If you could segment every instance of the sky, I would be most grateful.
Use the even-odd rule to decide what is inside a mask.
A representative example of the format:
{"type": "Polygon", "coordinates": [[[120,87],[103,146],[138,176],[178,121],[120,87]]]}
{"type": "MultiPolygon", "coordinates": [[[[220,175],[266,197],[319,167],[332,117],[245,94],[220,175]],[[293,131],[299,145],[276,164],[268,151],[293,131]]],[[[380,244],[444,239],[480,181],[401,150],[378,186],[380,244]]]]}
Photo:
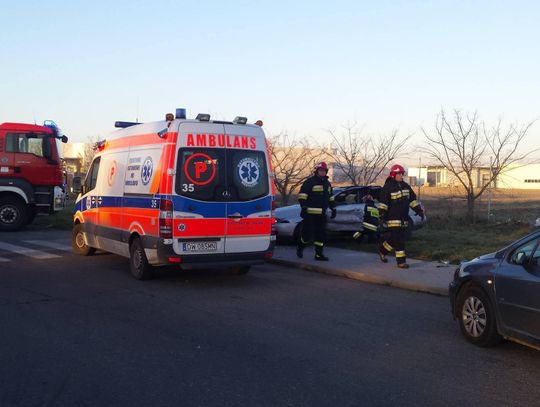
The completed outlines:
{"type": "MultiPolygon", "coordinates": [[[[155,121],[178,107],[185,107],[190,118],[201,112],[210,113],[214,119],[230,120],[239,115],[248,117],[250,123],[262,118],[267,135],[286,132],[297,137],[309,136],[323,142],[329,140],[328,129],[339,130],[346,122],[357,123],[368,134],[385,134],[397,128],[402,135],[412,135],[415,143],[422,143],[420,128],[431,129],[440,109],[477,111],[488,124],[502,116],[507,122],[527,123],[540,117],[540,55],[538,51],[540,3],[533,1],[418,1],[226,1],[46,1],[0,1],[3,22],[0,32],[0,121],[41,122],[45,119],[54,119],[73,142],[107,135],[116,120],[155,121]]],[[[540,124],[532,127],[526,148],[540,147],[540,124]]]]}

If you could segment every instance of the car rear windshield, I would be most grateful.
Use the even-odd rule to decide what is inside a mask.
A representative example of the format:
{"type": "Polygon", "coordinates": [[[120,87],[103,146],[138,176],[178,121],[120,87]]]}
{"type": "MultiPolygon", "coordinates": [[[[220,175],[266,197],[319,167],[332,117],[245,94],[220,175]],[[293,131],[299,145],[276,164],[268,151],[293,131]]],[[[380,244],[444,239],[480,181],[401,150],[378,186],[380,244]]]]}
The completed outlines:
{"type": "Polygon", "coordinates": [[[269,187],[266,161],[264,153],[260,151],[234,149],[203,149],[183,148],[178,151],[178,160],[176,172],[176,193],[190,198],[205,201],[249,201],[266,196],[269,192],[269,187]]]}

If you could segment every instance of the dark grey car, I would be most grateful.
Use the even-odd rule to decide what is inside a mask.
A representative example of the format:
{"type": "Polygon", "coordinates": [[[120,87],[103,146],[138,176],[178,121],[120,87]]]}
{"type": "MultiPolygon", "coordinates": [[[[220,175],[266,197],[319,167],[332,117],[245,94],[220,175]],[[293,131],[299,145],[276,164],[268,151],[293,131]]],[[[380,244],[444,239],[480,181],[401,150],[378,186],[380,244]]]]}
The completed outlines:
{"type": "Polygon", "coordinates": [[[453,280],[450,285],[451,314],[458,320],[462,333],[468,341],[480,346],[496,345],[503,337],[535,348],[540,349],[540,229],[526,236],[500,251],[482,256],[468,262],[463,262],[456,271],[453,280]]]}

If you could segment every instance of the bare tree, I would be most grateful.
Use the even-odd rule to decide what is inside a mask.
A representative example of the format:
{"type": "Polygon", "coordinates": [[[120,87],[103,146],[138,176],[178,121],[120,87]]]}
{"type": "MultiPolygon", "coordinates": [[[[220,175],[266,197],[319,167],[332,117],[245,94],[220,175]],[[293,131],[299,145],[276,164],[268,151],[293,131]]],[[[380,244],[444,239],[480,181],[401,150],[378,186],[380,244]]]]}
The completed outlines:
{"type": "Polygon", "coordinates": [[[79,154],[78,158],[80,159],[81,163],[81,171],[84,175],[87,172],[92,162],[94,156],[96,152],[96,144],[100,138],[97,136],[89,136],[86,141],[84,145],[83,151],[79,154]]]}
{"type": "Polygon", "coordinates": [[[328,130],[331,136],[333,147],[328,153],[334,163],[335,167],[340,170],[353,185],[368,185],[374,183],[385,169],[388,164],[404,151],[406,144],[410,137],[400,138],[396,129],[389,135],[370,136],[364,135],[362,129],[358,129],[356,125],[349,123],[343,126],[343,131],[339,134],[332,130],[328,130]]]}
{"type": "Polygon", "coordinates": [[[511,124],[503,128],[502,118],[498,120],[494,126],[488,127],[480,120],[477,112],[465,113],[455,109],[450,117],[443,109],[437,117],[434,130],[429,132],[422,128],[427,144],[419,149],[425,153],[439,165],[446,169],[464,188],[467,202],[467,217],[470,221],[474,221],[474,212],[475,202],[486,190],[499,175],[517,163],[522,162],[539,149],[523,152],[518,151],[534,121],[523,125],[511,124]],[[475,173],[481,167],[488,168],[488,180],[482,185],[475,185],[475,173]]]}
{"type": "Polygon", "coordinates": [[[275,186],[281,198],[282,205],[287,205],[293,192],[313,173],[314,164],[323,160],[326,154],[321,148],[313,148],[308,138],[297,138],[291,137],[286,133],[282,133],[269,138],[269,147],[273,165],[275,186]]]}

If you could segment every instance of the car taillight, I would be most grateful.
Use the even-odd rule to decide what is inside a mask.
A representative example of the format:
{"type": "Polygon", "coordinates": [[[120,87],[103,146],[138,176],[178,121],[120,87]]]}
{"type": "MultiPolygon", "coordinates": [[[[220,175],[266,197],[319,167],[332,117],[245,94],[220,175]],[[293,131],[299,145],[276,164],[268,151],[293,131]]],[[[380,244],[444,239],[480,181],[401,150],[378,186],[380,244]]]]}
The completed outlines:
{"type": "Polygon", "coordinates": [[[275,222],[276,224],[275,215],[275,210],[277,206],[276,201],[274,200],[272,200],[271,209],[271,216],[273,225],[275,222]]]}
{"type": "Polygon", "coordinates": [[[161,238],[168,239],[172,239],[173,221],[173,201],[165,199],[161,199],[160,203],[159,226],[159,233],[161,238]]]}

